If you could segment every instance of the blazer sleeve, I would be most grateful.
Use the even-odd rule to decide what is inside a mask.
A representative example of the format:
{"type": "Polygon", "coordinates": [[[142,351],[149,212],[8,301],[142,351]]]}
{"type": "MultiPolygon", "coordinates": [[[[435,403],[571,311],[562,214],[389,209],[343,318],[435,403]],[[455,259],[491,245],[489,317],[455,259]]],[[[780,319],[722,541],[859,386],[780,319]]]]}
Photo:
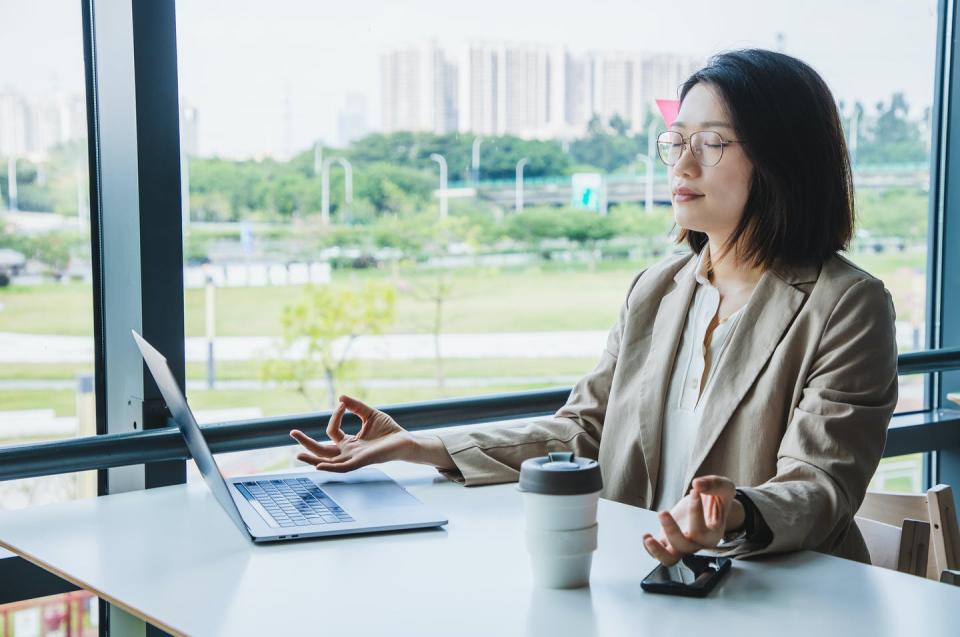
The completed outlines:
{"type": "Polygon", "coordinates": [[[828,320],[802,393],[778,450],[777,474],[763,485],[739,488],[755,505],[774,536],[768,545],[760,546],[745,542],[725,554],[742,556],[805,549],[833,552],[847,540],[848,531],[880,460],[885,443],[887,427],[897,401],[898,387],[894,308],[889,294],[878,279],[864,279],[851,286],[841,297],[828,320]]]}
{"type": "MultiPolygon", "coordinates": [[[[621,308],[617,322],[608,333],[606,346],[596,367],[575,385],[566,403],[552,417],[536,420],[522,426],[501,426],[468,428],[461,431],[438,432],[434,434],[441,440],[456,465],[456,470],[440,470],[445,476],[469,486],[518,481],[520,465],[525,459],[544,455],[551,451],[572,451],[577,455],[597,459],[607,403],[613,376],[620,350],[620,344],[628,309],[630,293],[621,308]]],[[[640,272],[629,287],[631,293],[644,272],[640,272]]]]}

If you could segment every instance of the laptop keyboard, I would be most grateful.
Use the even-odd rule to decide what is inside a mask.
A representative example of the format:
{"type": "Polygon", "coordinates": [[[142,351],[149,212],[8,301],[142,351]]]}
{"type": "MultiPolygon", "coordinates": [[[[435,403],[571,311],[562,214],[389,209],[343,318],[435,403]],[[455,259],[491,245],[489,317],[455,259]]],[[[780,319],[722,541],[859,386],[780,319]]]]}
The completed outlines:
{"type": "Polygon", "coordinates": [[[240,491],[270,526],[288,527],[353,522],[353,518],[312,481],[306,478],[297,479],[280,479],[249,481],[234,483],[240,491]]]}

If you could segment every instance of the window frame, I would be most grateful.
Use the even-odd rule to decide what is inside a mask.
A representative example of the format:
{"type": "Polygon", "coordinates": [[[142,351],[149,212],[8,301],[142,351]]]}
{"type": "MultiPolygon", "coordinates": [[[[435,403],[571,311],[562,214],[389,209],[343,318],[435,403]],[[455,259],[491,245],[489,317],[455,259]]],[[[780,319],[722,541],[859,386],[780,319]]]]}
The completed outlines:
{"type": "MultiPolygon", "coordinates": [[[[185,483],[188,452],[130,338],[129,329],[135,327],[167,357],[179,385],[184,388],[185,360],[179,117],[176,44],[175,0],[104,2],[81,0],[87,101],[93,275],[97,436],[0,448],[0,481],[98,469],[98,494],[185,483]],[[110,59],[124,50],[133,57],[127,60],[110,59]],[[118,380],[135,378],[133,386],[118,380]]],[[[884,456],[926,451],[926,483],[949,482],[960,488],[960,410],[946,408],[946,388],[960,384],[960,249],[946,250],[946,246],[960,246],[960,136],[952,134],[951,122],[960,129],[960,47],[954,45],[958,0],[939,0],[931,155],[927,283],[927,351],[899,355],[898,374],[925,373],[925,410],[893,417],[884,456]]],[[[384,408],[414,430],[551,414],[566,401],[570,388],[403,404],[384,408]]],[[[313,427],[329,418],[329,411],[205,426],[204,431],[215,454],[289,444],[288,429],[313,427]]],[[[76,587],[18,558],[0,559],[0,581],[17,582],[17,589],[5,593],[0,602],[71,591],[76,587]]],[[[355,416],[344,419],[347,432],[360,428],[355,416]]],[[[110,614],[101,616],[101,632],[109,630],[110,614]]]]}

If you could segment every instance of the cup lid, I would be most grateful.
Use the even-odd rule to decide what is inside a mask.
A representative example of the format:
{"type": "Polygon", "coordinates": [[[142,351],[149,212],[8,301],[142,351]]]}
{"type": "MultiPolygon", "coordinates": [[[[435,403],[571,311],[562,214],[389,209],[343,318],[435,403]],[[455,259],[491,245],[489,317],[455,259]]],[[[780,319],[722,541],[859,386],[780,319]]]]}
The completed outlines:
{"type": "Polygon", "coordinates": [[[574,452],[551,452],[546,456],[531,458],[524,461],[521,466],[519,482],[519,490],[527,492],[554,495],[577,495],[597,492],[602,489],[602,479],[599,465],[595,460],[575,456],[574,452]]]}

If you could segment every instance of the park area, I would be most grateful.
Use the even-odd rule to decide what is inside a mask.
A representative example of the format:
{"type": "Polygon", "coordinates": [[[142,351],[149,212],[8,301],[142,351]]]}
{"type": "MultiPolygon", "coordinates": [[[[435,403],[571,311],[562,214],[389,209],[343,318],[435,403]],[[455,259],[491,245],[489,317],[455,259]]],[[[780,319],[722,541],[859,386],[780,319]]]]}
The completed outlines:
{"type": "MultiPolygon", "coordinates": [[[[595,365],[634,276],[677,250],[665,168],[656,162],[639,163],[651,140],[612,122],[594,122],[586,136],[569,144],[504,136],[483,139],[483,168],[471,171],[470,154],[479,137],[417,133],[372,134],[342,149],[315,147],[285,161],[191,158],[183,243],[188,400],[203,423],[327,410],[336,394],[349,393],[376,405],[570,386],[595,365]],[[438,189],[434,154],[449,160],[451,181],[438,189]],[[326,172],[334,160],[353,171],[353,178],[326,172]]],[[[93,302],[88,210],[81,195],[84,175],[71,169],[86,150],[84,144],[56,148],[44,163],[17,162],[21,211],[8,211],[0,228],[0,443],[12,444],[93,434],[93,302]]],[[[897,308],[897,338],[901,353],[923,348],[926,287],[927,150],[896,98],[871,117],[871,133],[861,139],[857,183],[857,232],[846,258],[885,281],[897,308]]],[[[290,448],[223,456],[227,472],[280,468],[293,462],[290,448]]],[[[904,490],[919,489],[919,457],[886,460],[879,486],[904,490]]],[[[900,411],[923,408],[923,382],[921,377],[902,377],[900,411]]],[[[89,478],[64,477],[76,484],[91,484],[89,478]]],[[[37,503],[35,492],[20,501],[37,503]]],[[[28,488],[43,489],[43,478],[28,488]]]]}
{"type": "MultiPolygon", "coordinates": [[[[336,389],[378,405],[571,385],[594,366],[633,277],[659,256],[642,260],[557,263],[543,262],[521,267],[464,267],[451,270],[418,266],[333,270],[329,284],[217,288],[214,294],[215,324],[213,377],[208,366],[205,327],[208,295],[203,287],[185,290],[185,326],[188,342],[188,399],[203,423],[322,410],[329,406],[330,389],[321,359],[305,365],[285,347],[286,338],[305,339],[306,331],[285,335],[289,312],[322,289],[331,303],[362,303],[363,290],[390,290],[391,309],[372,333],[359,335],[336,368],[348,336],[337,336],[331,343],[336,389]],[[443,301],[438,319],[438,295],[443,301]]],[[[0,332],[8,343],[6,359],[0,367],[0,425],[11,443],[79,434],[79,409],[88,404],[78,397],[78,377],[92,374],[92,298],[90,286],[82,282],[9,287],[0,291],[0,332]],[[64,361],[49,360],[53,341],[38,336],[55,336],[66,341],[64,361]],[[31,342],[43,343],[39,357],[30,357],[31,342]],[[34,426],[43,413],[50,428],[34,426]]],[[[925,254],[919,250],[851,255],[856,263],[885,281],[898,306],[898,335],[902,351],[910,350],[922,323],[925,254]]],[[[917,484],[920,456],[885,461],[884,488],[909,490],[917,484]]],[[[226,463],[237,471],[284,467],[292,461],[286,449],[238,454],[226,463]]],[[[921,378],[902,378],[901,411],[922,407],[921,378]]]]}

